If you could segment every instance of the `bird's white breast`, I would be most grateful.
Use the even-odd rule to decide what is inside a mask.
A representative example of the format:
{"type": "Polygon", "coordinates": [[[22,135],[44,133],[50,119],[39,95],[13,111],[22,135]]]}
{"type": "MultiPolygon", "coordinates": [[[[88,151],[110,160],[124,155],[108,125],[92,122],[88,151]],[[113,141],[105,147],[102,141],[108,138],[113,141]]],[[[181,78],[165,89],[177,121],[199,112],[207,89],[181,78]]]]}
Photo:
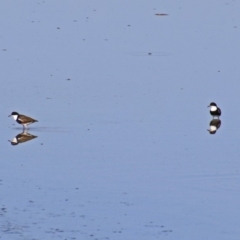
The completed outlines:
{"type": "Polygon", "coordinates": [[[217,109],[217,107],[215,106],[211,106],[210,110],[212,111],[216,111],[217,109]]]}
{"type": "Polygon", "coordinates": [[[12,115],[13,119],[16,120],[17,120],[18,116],[16,115],[12,115]]]}

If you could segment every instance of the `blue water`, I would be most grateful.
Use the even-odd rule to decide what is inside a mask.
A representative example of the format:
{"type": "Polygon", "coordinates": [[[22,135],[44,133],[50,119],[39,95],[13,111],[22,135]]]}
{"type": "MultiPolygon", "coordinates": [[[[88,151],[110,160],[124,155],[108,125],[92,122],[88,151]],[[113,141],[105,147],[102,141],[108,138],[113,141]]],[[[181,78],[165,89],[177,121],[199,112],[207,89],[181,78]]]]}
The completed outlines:
{"type": "Polygon", "coordinates": [[[239,84],[239,10],[240,4],[235,1],[202,1],[198,3],[185,0],[180,2],[138,1],[27,1],[21,2],[3,1],[0,11],[1,104],[0,117],[2,121],[0,144],[1,151],[0,174],[1,200],[0,205],[0,238],[5,240],[76,239],[122,239],[126,240],[179,239],[187,240],[218,239],[239,239],[239,210],[240,191],[238,132],[239,84]],[[22,126],[7,117],[13,110],[35,118],[40,122],[30,125],[29,133],[38,137],[12,147],[9,141],[22,132],[22,126]],[[210,135],[207,130],[212,119],[207,107],[214,100],[222,110],[221,126],[215,135],[210,135]],[[168,16],[155,16],[164,12],[168,16]]]}

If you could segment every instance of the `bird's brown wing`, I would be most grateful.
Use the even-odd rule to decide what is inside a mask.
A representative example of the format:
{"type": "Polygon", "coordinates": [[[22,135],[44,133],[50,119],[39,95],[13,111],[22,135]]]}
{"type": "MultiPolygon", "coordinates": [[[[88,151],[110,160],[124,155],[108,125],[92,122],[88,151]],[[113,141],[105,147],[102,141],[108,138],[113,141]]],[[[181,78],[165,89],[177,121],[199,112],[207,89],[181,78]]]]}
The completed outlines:
{"type": "Polygon", "coordinates": [[[18,119],[19,121],[24,122],[38,122],[38,121],[30,117],[24,115],[20,115],[18,119]]]}
{"type": "Polygon", "coordinates": [[[218,114],[221,115],[221,110],[222,109],[218,108],[218,114]]]}

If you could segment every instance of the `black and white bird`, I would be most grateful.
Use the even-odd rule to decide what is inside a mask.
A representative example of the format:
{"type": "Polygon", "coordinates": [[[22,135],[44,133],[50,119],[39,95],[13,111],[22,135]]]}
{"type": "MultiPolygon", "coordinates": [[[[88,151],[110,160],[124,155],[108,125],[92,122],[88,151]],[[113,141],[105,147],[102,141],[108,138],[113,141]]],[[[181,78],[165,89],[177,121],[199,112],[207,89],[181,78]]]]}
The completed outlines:
{"type": "Polygon", "coordinates": [[[213,102],[212,101],[208,107],[210,107],[210,114],[214,117],[212,118],[217,117],[219,118],[221,115],[221,110],[218,106],[217,108],[217,104],[213,102]]]}
{"type": "Polygon", "coordinates": [[[12,116],[15,121],[20,124],[22,124],[24,129],[26,128],[27,130],[27,126],[30,124],[35,123],[33,122],[38,122],[38,120],[36,120],[30,117],[20,114],[16,112],[12,112],[9,116],[9,117],[12,116]]]}

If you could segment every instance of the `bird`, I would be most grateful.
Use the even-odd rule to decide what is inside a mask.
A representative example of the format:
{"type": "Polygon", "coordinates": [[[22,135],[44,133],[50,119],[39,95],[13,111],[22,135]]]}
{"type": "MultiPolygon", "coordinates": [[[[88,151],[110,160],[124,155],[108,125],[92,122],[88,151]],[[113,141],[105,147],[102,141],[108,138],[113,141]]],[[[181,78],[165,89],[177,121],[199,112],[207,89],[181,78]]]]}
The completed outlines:
{"type": "Polygon", "coordinates": [[[29,133],[28,133],[26,129],[24,129],[23,132],[15,136],[11,142],[11,140],[7,140],[13,145],[18,145],[19,143],[23,143],[31,140],[35,138],[36,138],[38,137],[33,135],[29,133]]]}
{"type": "Polygon", "coordinates": [[[30,117],[20,114],[17,112],[12,112],[8,117],[12,116],[14,120],[18,123],[23,125],[23,129],[27,129],[29,124],[31,124],[35,122],[38,122],[38,120],[36,120],[30,117]]]}
{"type": "Polygon", "coordinates": [[[209,126],[210,124],[210,129],[208,129],[209,133],[211,134],[215,134],[220,127],[221,125],[221,120],[219,119],[214,119],[210,121],[209,126]]]}
{"type": "Polygon", "coordinates": [[[208,107],[210,107],[210,113],[213,117],[214,119],[215,116],[219,118],[221,115],[221,110],[218,106],[217,108],[217,104],[213,102],[212,101],[208,107]]]}

